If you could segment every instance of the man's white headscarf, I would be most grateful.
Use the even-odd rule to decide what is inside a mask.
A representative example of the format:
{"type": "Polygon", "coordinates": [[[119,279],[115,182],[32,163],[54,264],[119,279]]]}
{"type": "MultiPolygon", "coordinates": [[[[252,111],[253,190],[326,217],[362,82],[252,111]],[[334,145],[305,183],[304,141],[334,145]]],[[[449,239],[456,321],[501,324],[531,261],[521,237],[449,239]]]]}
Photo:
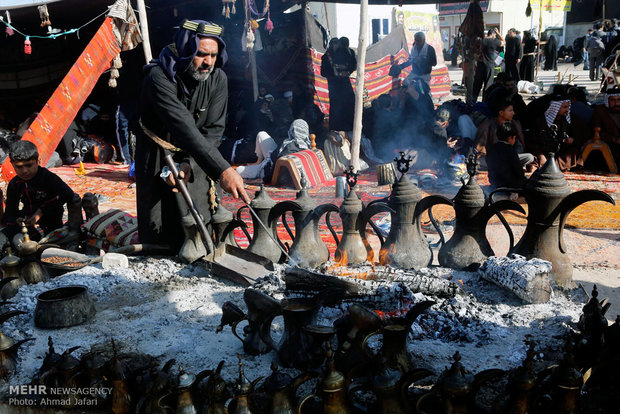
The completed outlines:
{"type": "Polygon", "coordinates": [[[566,119],[569,124],[571,123],[570,110],[570,100],[566,99],[562,96],[554,96],[548,108],[545,112],[545,116],[546,122],[549,127],[555,122],[555,119],[563,103],[566,102],[569,104],[569,110],[566,116],[566,119]]]}

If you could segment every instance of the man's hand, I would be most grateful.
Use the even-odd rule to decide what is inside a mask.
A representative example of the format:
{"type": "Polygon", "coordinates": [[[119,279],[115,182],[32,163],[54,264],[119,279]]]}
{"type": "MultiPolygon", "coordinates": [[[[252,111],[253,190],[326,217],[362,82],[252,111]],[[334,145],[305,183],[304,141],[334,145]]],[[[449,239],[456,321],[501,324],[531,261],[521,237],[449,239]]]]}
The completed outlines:
{"type": "MultiPolygon", "coordinates": [[[[187,184],[191,176],[191,167],[189,163],[184,162],[179,165],[179,176],[187,186],[187,184]]],[[[169,174],[165,181],[171,186],[174,187],[172,191],[174,192],[178,192],[178,189],[176,187],[176,183],[173,174],[169,174]]]]}
{"type": "Polygon", "coordinates": [[[563,141],[565,144],[570,145],[574,142],[574,139],[572,137],[568,137],[563,140],[563,141]]]}
{"type": "Polygon", "coordinates": [[[43,214],[42,210],[39,207],[31,216],[27,218],[23,221],[26,226],[32,226],[36,224],[41,218],[43,214]]]}
{"type": "Polygon", "coordinates": [[[219,179],[220,185],[223,191],[229,193],[235,198],[242,198],[246,203],[250,203],[250,199],[244,188],[244,183],[242,178],[231,166],[221,173],[219,179]]]}
{"type": "Polygon", "coordinates": [[[454,149],[456,148],[459,141],[458,138],[449,137],[447,140],[447,146],[452,149],[454,149]]]}

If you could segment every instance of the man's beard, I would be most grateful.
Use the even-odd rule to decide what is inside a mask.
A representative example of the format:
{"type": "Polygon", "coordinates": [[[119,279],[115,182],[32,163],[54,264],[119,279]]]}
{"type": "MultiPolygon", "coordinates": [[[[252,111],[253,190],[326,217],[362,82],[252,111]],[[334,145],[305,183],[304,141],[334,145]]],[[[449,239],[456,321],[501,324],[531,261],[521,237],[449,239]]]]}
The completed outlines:
{"type": "Polygon", "coordinates": [[[207,71],[201,71],[192,64],[191,63],[188,67],[187,72],[190,76],[193,79],[199,82],[206,81],[209,77],[212,72],[213,72],[214,68],[213,66],[209,67],[207,71]]]}

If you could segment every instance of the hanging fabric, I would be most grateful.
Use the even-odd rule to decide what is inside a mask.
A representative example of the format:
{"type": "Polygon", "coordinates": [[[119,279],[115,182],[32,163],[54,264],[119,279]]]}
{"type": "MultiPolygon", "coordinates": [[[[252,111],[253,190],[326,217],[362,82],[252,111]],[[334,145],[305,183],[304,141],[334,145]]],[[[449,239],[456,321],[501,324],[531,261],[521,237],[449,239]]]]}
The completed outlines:
{"type": "Polygon", "coordinates": [[[259,18],[261,18],[265,16],[269,11],[270,4],[270,0],[265,0],[263,11],[259,13],[257,9],[255,4],[255,0],[248,0],[248,6],[251,13],[259,18]]]}
{"type": "MultiPolygon", "coordinates": [[[[13,29],[9,26],[6,26],[5,32],[6,34],[6,36],[12,36],[14,33],[13,29]]],[[[7,9],[6,12],[7,23],[10,25],[12,24],[12,23],[9,11],[7,9]]],[[[0,18],[1,20],[1,15],[0,18]]]]}
{"type": "Polygon", "coordinates": [[[47,6],[48,5],[42,5],[37,7],[38,9],[41,20],[41,27],[50,26],[51,24],[49,13],[47,6]]]}
{"type": "Polygon", "coordinates": [[[224,16],[227,18],[230,18],[230,14],[234,14],[236,13],[236,9],[235,4],[236,0],[222,0],[223,5],[222,14],[224,16]]]}

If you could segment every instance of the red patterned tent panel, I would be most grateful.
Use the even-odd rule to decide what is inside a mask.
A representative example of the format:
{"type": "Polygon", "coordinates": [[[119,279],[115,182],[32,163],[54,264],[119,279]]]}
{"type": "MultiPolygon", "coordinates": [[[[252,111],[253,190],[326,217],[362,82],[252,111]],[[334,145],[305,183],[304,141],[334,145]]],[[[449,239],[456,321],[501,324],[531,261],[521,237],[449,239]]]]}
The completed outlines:
{"type": "MultiPolygon", "coordinates": [[[[111,17],[107,17],[104,22],[45,105],[22,138],[32,142],[38,147],[41,164],[45,165],[65,133],[68,127],[91,92],[102,73],[110,67],[112,59],[121,51],[120,46],[113,32],[113,22],[111,17]]],[[[2,165],[2,177],[6,182],[16,175],[8,158],[2,165]]]]}
{"type": "MultiPolygon", "coordinates": [[[[398,77],[389,76],[389,70],[394,62],[403,62],[410,56],[406,50],[402,49],[395,55],[388,55],[377,61],[365,64],[365,87],[369,99],[372,100],[383,94],[399,88],[402,82],[410,73],[410,67],[403,69],[398,77]]],[[[308,67],[308,82],[314,86],[314,90],[315,102],[325,114],[329,113],[329,96],[327,80],[320,75],[321,61],[323,54],[313,49],[308,49],[307,53],[308,67]]],[[[433,70],[430,83],[432,96],[437,97],[447,95],[450,91],[450,80],[448,70],[446,66],[442,66],[433,70]]],[[[355,79],[351,77],[351,83],[355,88],[355,79]]]]}

